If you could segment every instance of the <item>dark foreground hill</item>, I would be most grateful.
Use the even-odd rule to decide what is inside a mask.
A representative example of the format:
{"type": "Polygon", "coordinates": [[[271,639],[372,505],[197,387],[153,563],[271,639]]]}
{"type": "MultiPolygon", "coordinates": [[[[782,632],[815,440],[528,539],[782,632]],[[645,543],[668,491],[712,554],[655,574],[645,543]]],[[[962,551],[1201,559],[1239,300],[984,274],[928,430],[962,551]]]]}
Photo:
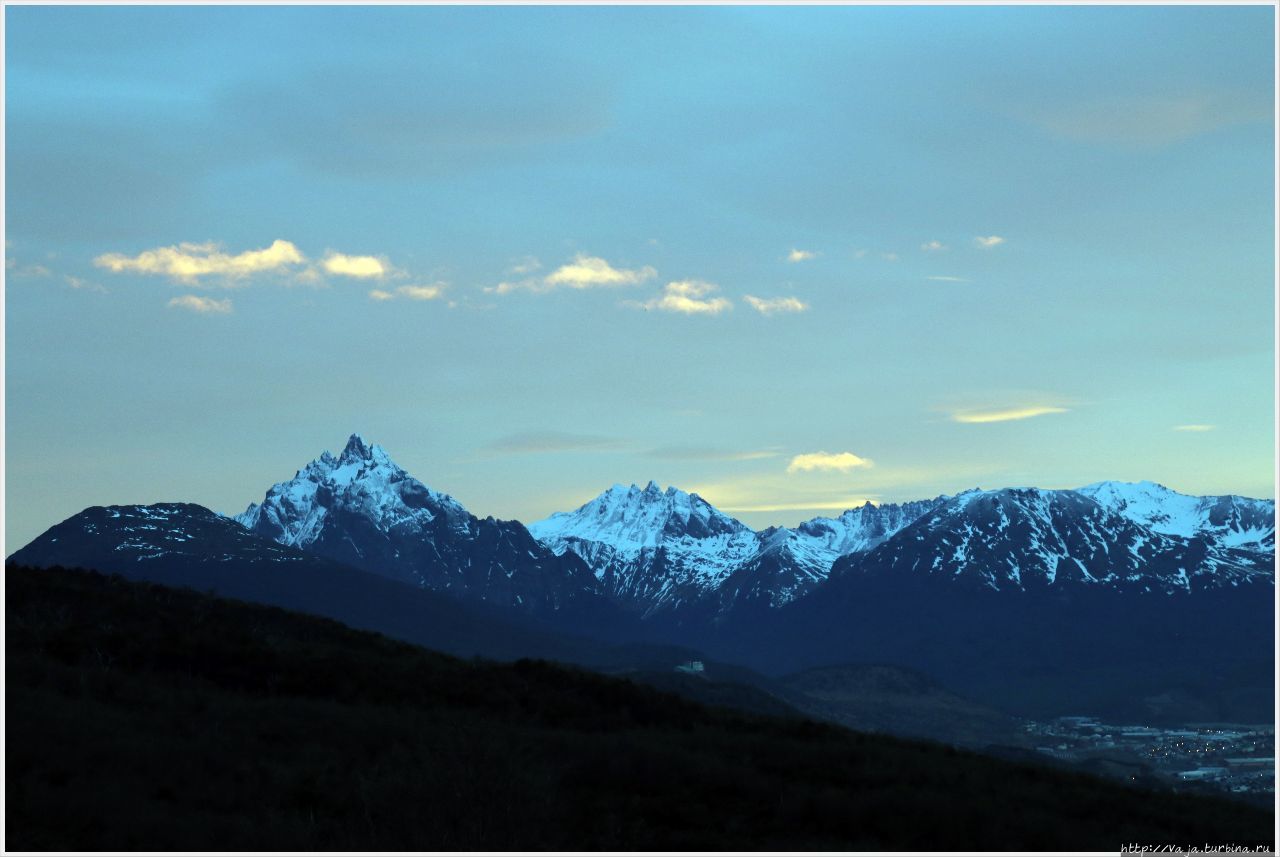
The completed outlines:
{"type": "Polygon", "coordinates": [[[1274,843],[1271,812],[1212,798],[1138,791],[1113,782],[800,720],[747,715],[704,706],[633,683],[533,661],[502,665],[455,659],[312,617],[94,573],[6,568],[6,849],[213,849],[840,850],[852,849],[1113,850],[1123,843],[1274,843]]]}

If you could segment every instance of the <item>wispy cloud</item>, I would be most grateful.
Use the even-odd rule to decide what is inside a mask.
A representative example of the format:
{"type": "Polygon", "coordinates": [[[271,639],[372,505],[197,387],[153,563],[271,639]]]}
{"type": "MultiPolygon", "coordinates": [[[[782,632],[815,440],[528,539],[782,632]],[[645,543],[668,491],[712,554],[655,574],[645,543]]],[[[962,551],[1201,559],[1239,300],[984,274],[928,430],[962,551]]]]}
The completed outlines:
{"type": "Polygon", "coordinates": [[[788,473],[816,471],[831,471],[848,472],[856,468],[868,468],[874,466],[872,461],[849,452],[830,453],[823,451],[801,454],[793,457],[787,468],[788,473]]]}
{"type": "Polygon", "coordinates": [[[82,279],[83,278],[67,275],[63,279],[70,288],[78,290],[91,291],[104,294],[108,293],[108,290],[100,284],[82,279]]]}
{"type": "Polygon", "coordinates": [[[956,411],[951,414],[951,419],[957,423],[978,424],[1022,420],[1044,415],[1063,413],[1068,412],[1067,408],[1045,405],[1034,405],[1000,409],[982,410],[968,410],[956,411]]]}
{"type": "Polygon", "coordinates": [[[520,454],[619,449],[625,443],[617,438],[556,431],[539,431],[513,434],[496,439],[482,447],[484,451],[497,454],[520,454]]]}
{"type": "Polygon", "coordinates": [[[32,264],[19,267],[14,260],[10,259],[6,261],[6,267],[10,271],[12,276],[19,277],[41,278],[50,276],[53,272],[47,267],[40,264],[32,264]]]}
{"type": "Polygon", "coordinates": [[[783,297],[767,299],[761,298],[751,295],[745,295],[744,298],[748,304],[760,313],[766,315],[770,315],[778,313],[798,313],[809,309],[809,305],[794,297],[783,297]]]}
{"type": "Polygon", "coordinates": [[[513,264],[508,268],[507,273],[518,276],[529,274],[541,269],[542,265],[538,258],[531,256],[525,256],[513,264]]]}
{"type": "Polygon", "coordinates": [[[816,499],[794,502],[773,502],[755,505],[722,505],[716,504],[716,508],[729,513],[757,513],[791,511],[843,511],[860,507],[868,502],[878,506],[878,501],[869,497],[843,495],[836,499],[816,499]]]}
{"type": "Polygon", "coordinates": [[[977,236],[974,240],[976,245],[981,248],[988,249],[993,248],[1005,242],[1005,238],[998,235],[992,235],[988,236],[977,236]]]}
{"type": "Polygon", "coordinates": [[[253,274],[281,270],[307,261],[294,244],[288,241],[276,240],[268,248],[246,251],[234,255],[223,252],[216,243],[182,243],[175,246],[154,248],[132,257],[119,253],[107,253],[94,258],[94,265],[116,273],[130,272],[166,276],[179,282],[194,283],[201,277],[212,276],[240,279],[253,274]]]}
{"type": "Polygon", "coordinates": [[[372,289],[369,293],[370,299],[381,302],[391,301],[400,298],[421,301],[428,301],[441,298],[444,294],[448,284],[441,282],[428,285],[411,285],[401,286],[392,291],[381,289],[372,289]]]}
{"type": "Polygon", "coordinates": [[[381,279],[395,270],[384,257],[369,255],[351,255],[329,250],[319,264],[321,268],[326,274],[361,279],[381,279]]]}
{"type": "Polygon", "coordinates": [[[924,279],[932,281],[951,282],[970,282],[967,278],[952,276],[928,276],[924,279]]]}
{"type": "Polygon", "coordinates": [[[732,308],[732,304],[728,299],[721,297],[707,297],[720,288],[714,284],[696,280],[668,282],[661,295],[645,302],[628,302],[628,305],[650,310],[654,310],[691,315],[717,315],[732,308]]]}
{"type": "Polygon", "coordinates": [[[1174,94],[1114,94],[1064,105],[1039,105],[1023,113],[1027,118],[1051,134],[1080,142],[1134,146],[1163,146],[1220,128],[1251,122],[1273,122],[1271,98],[1248,93],[1200,91],[1174,94]]]}
{"type": "Polygon", "coordinates": [[[814,259],[817,255],[815,252],[801,249],[793,248],[789,253],[787,257],[788,261],[794,263],[806,261],[814,259]]]}
{"type": "Polygon", "coordinates": [[[1180,432],[1206,432],[1214,430],[1217,426],[1210,424],[1188,424],[1176,426],[1172,429],[1180,432]]]}
{"type": "Polygon", "coordinates": [[[655,448],[642,453],[647,457],[666,460],[705,461],[750,461],[774,458],[783,454],[776,449],[732,451],[709,447],[675,445],[655,448]]]}
{"type": "Polygon", "coordinates": [[[938,252],[946,249],[946,245],[937,240],[931,240],[921,245],[921,250],[927,252],[938,252]]]}
{"type": "Polygon", "coordinates": [[[179,297],[175,297],[168,301],[167,306],[171,308],[181,309],[202,314],[227,314],[232,312],[232,303],[230,299],[215,299],[194,295],[184,295],[179,297]]]}
{"type": "Polygon", "coordinates": [[[882,258],[886,261],[894,262],[898,261],[899,257],[897,253],[893,252],[886,252],[881,254],[882,258]]]}

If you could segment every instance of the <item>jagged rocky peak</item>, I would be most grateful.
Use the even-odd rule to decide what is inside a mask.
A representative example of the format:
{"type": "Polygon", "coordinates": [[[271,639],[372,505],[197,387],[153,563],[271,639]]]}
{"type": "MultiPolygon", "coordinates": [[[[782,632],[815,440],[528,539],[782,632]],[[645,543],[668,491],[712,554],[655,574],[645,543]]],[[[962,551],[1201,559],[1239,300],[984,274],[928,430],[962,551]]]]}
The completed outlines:
{"type": "Polygon", "coordinates": [[[802,522],[792,531],[786,531],[788,548],[799,555],[805,555],[809,565],[826,569],[838,557],[852,552],[869,550],[949,499],[946,495],[929,500],[876,504],[869,501],[843,512],[836,518],[819,517],[802,522]]]}
{"type": "Polygon", "coordinates": [[[367,442],[360,434],[352,434],[338,457],[326,451],[297,472],[292,480],[275,484],[267,493],[261,504],[251,504],[236,520],[249,529],[285,544],[305,547],[317,538],[332,510],[338,508],[367,519],[378,529],[385,532],[393,527],[415,522],[425,524],[442,515],[449,519],[469,517],[465,509],[449,496],[432,490],[409,475],[394,462],[383,447],[367,442]]]}

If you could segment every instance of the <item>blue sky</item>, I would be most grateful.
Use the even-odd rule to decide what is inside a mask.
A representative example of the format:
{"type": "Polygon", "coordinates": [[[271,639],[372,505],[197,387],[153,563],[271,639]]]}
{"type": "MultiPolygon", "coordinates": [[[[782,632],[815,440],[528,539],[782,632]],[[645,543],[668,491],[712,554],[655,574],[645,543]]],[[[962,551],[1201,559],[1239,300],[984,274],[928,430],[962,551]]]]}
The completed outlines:
{"type": "Polygon", "coordinates": [[[86,505],[185,499],[233,513],[354,430],[385,446],[408,471],[482,514],[532,520],[585,501],[614,482],[678,484],[758,527],[834,513],[849,505],[1008,485],[1071,487],[1102,479],[1153,479],[1185,492],[1273,496],[1273,9],[1261,7],[618,7],[362,8],[6,7],[6,553],[86,505]]]}

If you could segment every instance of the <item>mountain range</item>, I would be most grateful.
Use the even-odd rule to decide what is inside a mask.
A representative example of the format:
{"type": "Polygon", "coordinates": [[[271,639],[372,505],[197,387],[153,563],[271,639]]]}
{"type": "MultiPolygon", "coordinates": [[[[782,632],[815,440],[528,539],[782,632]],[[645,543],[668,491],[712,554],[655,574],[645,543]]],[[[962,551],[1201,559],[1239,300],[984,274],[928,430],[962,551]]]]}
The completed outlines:
{"type": "MultiPolygon", "coordinates": [[[[343,579],[329,590],[339,603],[363,588],[381,593],[402,637],[414,621],[404,613],[415,592],[437,594],[509,625],[598,639],[696,647],[721,659],[779,673],[853,661],[896,663],[984,693],[1009,707],[1035,705],[1001,690],[1011,664],[1035,671],[1026,653],[1037,652],[1046,668],[1071,677],[1048,704],[1057,706],[1092,669],[1119,670],[1106,698],[1123,694],[1123,677],[1159,666],[1165,693],[1216,694],[1200,675],[1216,659],[1242,664],[1273,660],[1275,502],[1234,496],[1189,497],[1152,483],[1100,482],[1074,490],[980,489],[901,504],[865,504],[835,517],[755,531],[697,496],[672,487],[615,485],[585,504],[529,525],[474,516],[457,501],[410,476],[381,448],[353,434],[338,456],[325,452],[232,518],[183,502],[129,507],[92,507],[54,527],[8,559],[30,566],[82,566],[165,582],[237,581],[231,595],[274,581],[270,602],[336,616],[349,606],[293,593],[313,579],[343,579]],[[1182,624],[1172,643],[1153,644],[1173,620],[1182,624]],[[1101,646],[1117,652],[1110,660],[1080,656],[1101,646]],[[1045,647],[1044,628],[1061,635],[1045,647]]],[[[378,608],[370,602],[358,625],[378,629],[378,608]]],[[[1259,709],[1260,691],[1251,686],[1241,711],[1259,709]]]]}

